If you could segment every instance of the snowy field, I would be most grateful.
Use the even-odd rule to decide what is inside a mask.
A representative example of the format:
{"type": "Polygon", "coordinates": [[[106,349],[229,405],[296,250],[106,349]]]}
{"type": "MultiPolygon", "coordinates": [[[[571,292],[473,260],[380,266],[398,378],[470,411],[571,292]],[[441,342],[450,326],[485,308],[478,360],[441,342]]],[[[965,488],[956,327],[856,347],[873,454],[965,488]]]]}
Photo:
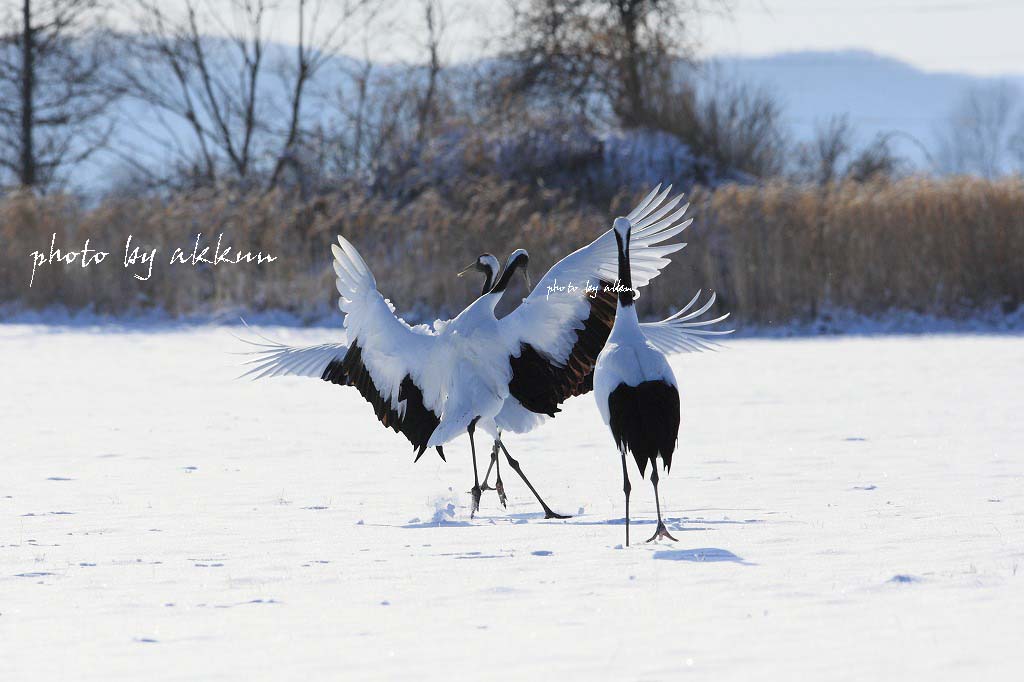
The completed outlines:
{"type": "MultiPolygon", "coordinates": [[[[488,491],[477,519],[468,519],[472,473],[467,439],[449,444],[447,465],[429,452],[416,466],[405,440],[380,426],[356,392],[312,380],[236,381],[239,344],[219,327],[148,331],[0,325],[0,680],[567,679],[570,672],[607,680],[843,680],[1009,680],[1024,672],[1024,337],[977,335],[731,341],[726,351],[674,359],[683,394],[683,425],[675,467],[660,488],[676,543],[643,544],[654,528],[654,495],[633,469],[634,546],[623,549],[621,465],[590,396],[571,400],[560,417],[526,437],[507,437],[509,449],[555,509],[575,515],[567,521],[544,521],[525,487],[506,466],[507,512],[488,491]]],[[[290,344],[329,340],[328,330],[260,330],[290,344]]]]}

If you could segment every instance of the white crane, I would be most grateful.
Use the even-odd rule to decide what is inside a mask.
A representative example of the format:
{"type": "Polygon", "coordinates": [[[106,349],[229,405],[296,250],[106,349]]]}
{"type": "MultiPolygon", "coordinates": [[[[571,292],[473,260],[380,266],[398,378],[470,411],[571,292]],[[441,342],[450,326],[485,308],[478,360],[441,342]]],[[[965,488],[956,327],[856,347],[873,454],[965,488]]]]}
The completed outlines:
{"type": "MultiPolygon", "coordinates": [[[[652,466],[651,479],[655,494],[658,518],[657,530],[647,542],[663,537],[673,540],[662,519],[658,494],[658,456],[662,459],[666,473],[670,470],[680,424],[680,403],[676,380],[664,354],[685,349],[692,341],[692,330],[686,329],[686,321],[706,310],[714,299],[696,313],[684,314],[696,301],[696,296],[685,309],[660,322],[640,324],[634,306],[635,291],[631,263],[632,221],[628,218],[616,218],[613,227],[618,251],[618,289],[615,321],[605,347],[599,355],[594,373],[594,392],[599,411],[610,430],[621,455],[626,512],[626,545],[629,546],[629,506],[630,486],[626,461],[627,451],[632,454],[643,476],[648,462],[652,466]]],[[[704,334],[726,334],[730,331],[705,331],[704,334]]],[[[727,314],[708,323],[723,321],[727,314]]]]}
{"type": "MultiPolygon", "coordinates": [[[[332,248],[347,342],[299,349],[278,345],[265,347],[255,369],[260,375],[299,374],[356,386],[384,424],[402,432],[422,454],[426,447],[439,447],[466,431],[470,437],[474,468],[473,511],[478,509],[481,491],[476,466],[474,431],[479,426],[497,440],[499,427],[514,431],[530,429],[540,415],[554,415],[565,398],[590,390],[592,366],[607,337],[614,311],[608,293],[618,268],[618,253],[612,229],[589,245],[560,260],[515,311],[498,321],[493,310],[515,272],[528,264],[528,253],[514,251],[496,284],[449,323],[411,327],[395,316],[393,306],[378,292],[375,279],[354,246],[341,236],[332,248]]],[[[661,205],[670,190],[659,193],[656,187],[631,214],[638,228],[633,237],[634,277],[637,287],[646,285],[669,262],[665,256],[686,246],[682,243],[664,244],[690,224],[677,222],[687,207],[672,212],[680,198],[661,205]]],[[[510,464],[523,476],[518,464],[509,456],[510,464]]],[[[541,501],[547,516],[557,516],[541,501]]]]}
{"type": "MultiPolygon", "coordinates": [[[[681,353],[702,351],[717,348],[717,343],[707,337],[728,334],[733,331],[708,330],[702,328],[719,323],[727,318],[728,314],[706,320],[697,319],[710,309],[717,300],[714,292],[699,309],[693,310],[702,292],[698,291],[688,304],[674,314],[667,322],[671,321],[671,329],[649,328],[648,333],[661,336],[662,343],[673,352],[681,353]]],[[[495,420],[498,430],[498,435],[493,444],[490,463],[481,486],[481,490],[496,490],[502,505],[506,507],[506,498],[500,474],[499,451],[503,452],[514,470],[521,473],[518,462],[511,457],[502,439],[502,432],[507,430],[520,434],[527,433],[545,423],[550,415],[528,411],[515,397],[510,395],[495,420]],[[492,469],[496,471],[495,486],[490,486],[489,481],[492,469]]],[[[587,378],[576,395],[586,393],[593,389],[595,359],[587,378]]],[[[544,509],[547,518],[562,518],[552,514],[530,483],[523,477],[544,509]]],[[[608,320],[607,331],[609,335],[615,318],[608,320]]]]}
{"type": "Polygon", "coordinates": [[[395,315],[393,306],[379,293],[373,275],[355,247],[342,236],[332,248],[337,288],[340,294],[339,306],[345,315],[346,342],[299,348],[264,343],[252,371],[256,377],[287,375],[317,376],[332,383],[355,386],[362,396],[372,404],[379,421],[406,436],[420,455],[431,446],[443,456],[442,446],[465,430],[470,436],[475,476],[473,513],[477,510],[480,496],[473,436],[478,420],[488,418],[489,432],[496,435],[491,417],[499,411],[508,389],[508,361],[501,344],[494,309],[513,276],[521,268],[529,286],[527,270],[528,254],[521,250],[512,254],[500,279],[451,321],[435,322],[433,329],[424,325],[410,326],[395,315]]]}
{"type": "MultiPolygon", "coordinates": [[[[358,347],[350,356],[353,346],[346,341],[302,347],[289,346],[262,337],[262,343],[244,340],[259,349],[251,353],[258,356],[245,364],[254,365],[241,376],[256,379],[281,376],[301,376],[321,379],[339,385],[353,385],[374,408],[375,414],[382,424],[405,436],[413,446],[417,462],[427,448],[427,440],[439,421],[437,414],[423,406],[422,393],[410,379],[404,377],[399,385],[397,400],[385,399],[373,383],[373,379],[362,364],[358,347]]],[[[485,252],[459,274],[460,277],[474,269],[485,275],[481,297],[488,293],[495,283],[500,266],[498,258],[485,252]]],[[[433,325],[435,329],[447,325],[450,321],[436,320],[433,325]]],[[[437,452],[445,460],[443,448],[438,445],[437,452]]]]}
{"type": "MultiPolygon", "coordinates": [[[[491,451],[491,459],[482,489],[491,489],[487,482],[493,467],[497,472],[495,488],[502,503],[506,504],[497,456],[500,449],[540,502],[547,518],[557,517],[542,500],[507,450],[501,436],[502,432],[525,433],[533,430],[560,411],[560,405],[569,398],[589,392],[593,387],[593,371],[599,354],[609,336],[616,317],[616,283],[618,272],[618,251],[613,229],[607,231],[592,243],[565,257],[550,269],[519,308],[498,322],[513,353],[510,359],[513,375],[502,409],[494,419],[498,434],[491,451]]],[[[634,284],[638,290],[656,276],[668,261],[664,257],[685,247],[685,243],[663,244],[690,226],[692,219],[680,222],[689,205],[678,208],[682,195],[664,203],[671,186],[660,193],[657,187],[627,217],[635,224],[630,243],[634,254],[634,284]]],[[[714,293],[704,305],[690,313],[699,298],[700,292],[672,318],[669,326],[650,329],[676,352],[700,351],[714,346],[709,338],[726,332],[703,329],[726,318],[698,320],[716,302],[714,293]]]]}
{"type": "MultiPolygon", "coordinates": [[[[428,447],[442,445],[465,431],[470,435],[474,471],[473,510],[478,509],[481,491],[476,465],[474,431],[479,427],[498,441],[498,429],[527,430],[537,424],[536,414],[554,416],[563,400],[589,390],[591,370],[608,334],[608,292],[617,272],[618,258],[612,229],[555,264],[517,309],[499,321],[494,316],[494,307],[517,268],[528,266],[528,254],[520,249],[511,256],[494,288],[440,332],[448,339],[445,353],[435,359],[439,364],[447,361],[457,365],[446,396],[441,420],[428,441],[428,447]],[[516,401],[505,408],[509,396],[516,401]]],[[[671,188],[660,193],[657,187],[631,214],[640,222],[634,245],[638,286],[646,285],[669,262],[666,256],[686,246],[682,243],[664,244],[689,226],[690,221],[678,223],[687,207],[675,210],[682,196],[663,204],[671,188]]],[[[533,491],[548,518],[559,517],[545,504],[502,443],[498,442],[510,464],[533,491]]]]}

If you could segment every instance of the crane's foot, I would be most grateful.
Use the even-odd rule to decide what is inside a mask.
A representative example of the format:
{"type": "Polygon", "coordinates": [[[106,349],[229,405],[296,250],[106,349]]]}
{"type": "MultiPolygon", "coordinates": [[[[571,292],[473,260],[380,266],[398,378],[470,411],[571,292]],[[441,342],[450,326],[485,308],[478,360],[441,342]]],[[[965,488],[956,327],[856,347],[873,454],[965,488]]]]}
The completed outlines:
{"type": "Polygon", "coordinates": [[[563,515],[555,512],[549,508],[545,506],[544,509],[545,515],[545,519],[568,519],[573,517],[570,515],[563,515]]]}
{"type": "Polygon", "coordinates": [[[496,487],[495,489],[498,495],[502,507],[507,509],[507,498],[502,481],[499,477],[496,481],[496,487]]]}
{"type": "Polygon", "coordinates": [[[659,521],[656,532],[646,541],[649,543],[660,538],[665,538],[677,542],[678,540],[669,533],[664,523],[659,521]]]}
{"type": "Polygon", "coordinates": [[[474,515],[478,510],[479,511],[482,492],[480,485],[474,485],[470,492],[471,492],[473,499],[471,510],[471,519],[474,515]]]}

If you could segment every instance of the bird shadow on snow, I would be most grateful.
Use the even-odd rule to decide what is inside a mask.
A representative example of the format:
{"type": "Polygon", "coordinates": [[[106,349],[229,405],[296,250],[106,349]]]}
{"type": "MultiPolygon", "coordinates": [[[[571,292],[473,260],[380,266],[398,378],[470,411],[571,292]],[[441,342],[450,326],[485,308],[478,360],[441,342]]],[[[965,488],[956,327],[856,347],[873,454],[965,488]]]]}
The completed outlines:
{"type": "MultiPolygon", "coordinates": [[[[760,519],[745,519],[741,520],[723,519],[710,519],[683,517],[674,517],[664,516],[664,522],[671,530],[681,532],[710,530],[705,526],[726,525],[741,525],[761,523],[760,519]]],[[[587,519],[580,517],[562,521],[552,520],[546,523],[556,523],[569,525],[590,526],[624,526],[626,522],[625,517],[602,519],[587,519]]],[[[655,525],[658,520],[643,518],[630,518],[630,526],[655,525]]],[[[538,513],[535,517],[544,522],[543,515],[538,513]]]]}
{"type": "Polygon", "coordinates": [[[432,520],[428,521],[412,521],[397,527],[408,529],[419,529],[434,528],[457,527],[469,527],[484,524],[477,524],[466,521],[440,520],[432,520]]]}
{"type": "MultiPolygon", "coordinates": [[[[567,519],[545,519],[543,512],[533,512],[513,513],[498,516],[478,515],[474,521],[452,519],[451,514],[437,513],[430,520],[412,519],[407,523],[396,527],[407,529],[426,529],[452,527],[484,527],[510,521],[515,524],[528,523],[537,523],[546,525],[593,526],[625,526],[625,517],[605,519],[588,519],[578,516],[567,519]]],[[[727,524],[732,525],[741,525],[763,523],[761,519],[709,519],[682,517],[671,517],[665,516],[664,520],[667,526],[674,532],[706,531],[711,526],[727,524]]],[[[634,518],[629,521],[632,526],[654,525],[658,522],[654,519],[640,519],[634,518]]]]}
{"type": "Polygon", "coordinates": [[[692,549],[671,549],[654,551],[652,557],[655,560],[679,561],[705,563],[717,563],[721,562],[734,563],[750,566],[755,564],[746,561],[742,558],[727,550],[719,548],[696,548],[692,549]]]}

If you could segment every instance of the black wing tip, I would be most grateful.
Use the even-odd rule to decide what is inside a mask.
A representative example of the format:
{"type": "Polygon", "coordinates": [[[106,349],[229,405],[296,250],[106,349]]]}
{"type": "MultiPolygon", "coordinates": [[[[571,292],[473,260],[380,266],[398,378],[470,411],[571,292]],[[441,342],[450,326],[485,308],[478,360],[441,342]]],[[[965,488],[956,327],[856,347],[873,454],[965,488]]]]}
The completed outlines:
{"type": "MultiPolygon", "coordinates": [[[[427,449],[425,445],[418,447],[417,455],[414,460],[414,463],[418,462],[427,449]]],[[[442,446],[434,446],[437,452],[442,461],[446,462],[446,460],[442,446]]],[[[415,445],[413,449],[416,449],[415,445]]]]}

